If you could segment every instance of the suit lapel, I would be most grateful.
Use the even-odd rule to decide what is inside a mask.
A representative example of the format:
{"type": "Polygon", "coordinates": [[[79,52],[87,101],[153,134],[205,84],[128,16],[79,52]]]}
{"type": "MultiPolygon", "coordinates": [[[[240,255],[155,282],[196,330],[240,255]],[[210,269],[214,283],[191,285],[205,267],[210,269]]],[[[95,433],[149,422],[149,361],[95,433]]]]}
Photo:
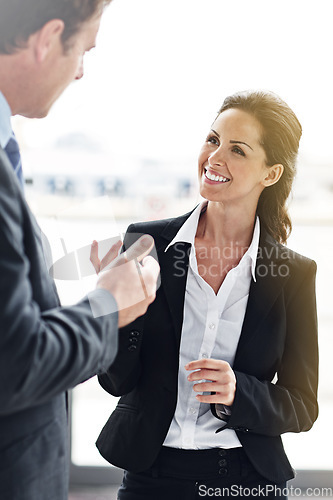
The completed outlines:
{"type": "Polygon", "coordinates": [[[289,276],[289,269],[287,253],[283,246],[278,244],[267,232],[264,228],[262,228],[258,251],[256,266],[256,282],[252,280],[250,288],[249,297],[243,324],[234,364],[236,370],[244,352],[248,355],[248,349],[245,349],[264,320],[269,313],[273,305],[285,284],[289,276]]]}
{"type": "Polygon", "coordinates": [[[189,260],[190,244],[188,243],[179,242],[169,248],[166,253],[161,254],[160,258],[161,272],[161,279],[162,287],[166,297],[174,323],[176,336],[180,338],[182,327],[186,284],[189,260]]]}
{"type": "Polygon", "coordinates": [[[176,337],[180,341],[183,319],[183,315],[186,285],[189,261],[189,255],[191,247],[190,243],[178,242],[173,245],[165,252],[165,249],[172,240],[191,213],[185,215],[172,220],[165,228],[161,234],[161,242],[157,250],[161,268],[161,285],[167,300],[174,324],[176,337]]]}

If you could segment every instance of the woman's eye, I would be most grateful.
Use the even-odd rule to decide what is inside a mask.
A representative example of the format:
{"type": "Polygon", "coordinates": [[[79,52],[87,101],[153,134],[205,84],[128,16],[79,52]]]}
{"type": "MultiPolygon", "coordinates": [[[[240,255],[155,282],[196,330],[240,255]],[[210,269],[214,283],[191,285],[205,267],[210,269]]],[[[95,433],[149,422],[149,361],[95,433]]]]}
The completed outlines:
{"type": "Polygon", "coordinates": [[[213,144],[218,145],[218,139],[214,136],[208,136],[206,140],[209,143],[213,144]]]}
{"type": "Polygon", "coordinates": [[[244,152],[240,147],[236,146],[235,145],[232,149],[232,151],[240,155],[245,157],[245,153],[244,152]]]}

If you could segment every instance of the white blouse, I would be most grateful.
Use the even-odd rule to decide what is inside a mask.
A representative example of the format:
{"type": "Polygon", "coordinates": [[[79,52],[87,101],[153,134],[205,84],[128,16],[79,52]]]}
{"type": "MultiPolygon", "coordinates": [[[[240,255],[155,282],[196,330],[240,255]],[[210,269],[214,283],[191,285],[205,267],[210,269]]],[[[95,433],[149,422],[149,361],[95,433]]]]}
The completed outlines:
{"type": "MultiPolygon", "coordinates": [[[[217,429],[222,427],[226,423],[212,415],[209,403],[201,403],[195,398],[196,394],[192,388],[194,383],[187,380],[189,374],[184,367],[188,362],[203,358],[213,358],[227,361],[232,368],[244,319],[252,277],[255,282],[255,269],[259,242],[260,228],[259,218],[257,217],[251,244],[237,266],[229,271],[216,295],[210,285],[199,275],[194,243],[200,215],[207,203],[206,201],[196,208],[180,229],[165,251],[177,242],[187,242],[191,244],[191,248],[185,296],[183,321],[181,338],[178,383],[178,396],[176,410],[163,446],[187,449],[228,448],[240,447],[241,445],[234,430],[226,429],[220,433],[214,433],[217,429]]],[[[218,272],[218,266],[214,271],[218,272]]]]}

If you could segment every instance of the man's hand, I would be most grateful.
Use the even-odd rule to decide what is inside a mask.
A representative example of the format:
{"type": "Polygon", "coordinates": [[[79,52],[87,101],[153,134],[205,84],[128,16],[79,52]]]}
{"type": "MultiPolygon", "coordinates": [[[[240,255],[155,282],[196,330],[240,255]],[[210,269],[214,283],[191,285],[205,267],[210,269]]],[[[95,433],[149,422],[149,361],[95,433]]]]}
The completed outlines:
{"type": "MultiPolygon", "coordinates": [[[[152,256],[145,257],[150,251],[155,243],[153,239],[150,235],[145,235],[136,242],[124,253],[117,257],[118,252],[117,247],[119,242],[111,248],[106,257],[102,260],[103,269],[97,283],[97,288],[103,288],[109,291],[114,297],[118,306],[118,321],[119,327],[123,327],[145,313],[148,307],[155,298],[156,294],[156,285],[160,269],[156,260],[152,256]],[[110,261],[110,255],[114,255],[114,260],[110,261]],[[106,265],[109,269],[105,270],[106,265]]],[[[97,263],[96,260],[96,253],[94,259],[93,264],[96,270],[97,263]]]]}
{"type": "Polygon", "coordinates": [[[103,258],[102,260],[99,259],[98,252],[98,243],[95,239],[91,246],[90,260],[94,267],[97,275],[109,264],[117,257],[120,249],[122,245],[122,241],[120,240],[114,244],[103,258]]]}
{"type": "Polygon", "coordinates": [[[193,390],[196,392],[212,392],[216,394],[204,395],[197,395],[196,397],[200,402],[207,403],[217,403],[231,406],[234,400],[236,388],[236,378],[234,373],[229,364],[225,361],[213,359],[201,359],[188,363],[184,368],[189,371],[196,370],[189,374],[188,379],[190,381],[201,381],[193,386],[193,390]]]}

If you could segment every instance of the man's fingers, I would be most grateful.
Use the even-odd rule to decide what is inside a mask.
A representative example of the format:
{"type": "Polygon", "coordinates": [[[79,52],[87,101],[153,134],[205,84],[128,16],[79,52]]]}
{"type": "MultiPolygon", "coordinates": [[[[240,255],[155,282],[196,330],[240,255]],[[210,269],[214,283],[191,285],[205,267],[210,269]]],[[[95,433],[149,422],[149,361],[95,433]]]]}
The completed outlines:
{"type": "Polygon", "coordinates": [[[112,261],[108,263],[104,269],[104,271],[118,266],[123,265],[131,261],[139,262],[147,256],[152,249],[154,245],[154,239],[149,235],[143,235],[136,241],[124,252],[118,256],[112,261]]]}
{"type": "Polygon", "coordinates": [[[120,249],[122,244],[120,239],[116,244],[112,245],[110,249],[101,261],[100,260],[98,254],[98,243],[95,239],[91,246],[90,259],[91,263],[92,263],[97,274],[116,258],[120,249]]]}
{"type": "Polygon", "coordinates": [[[146,290],[148,296],[155,296],[157,284],[158,276],[159,278],[160,267],[157,261],[153,257],[149,256],[144,258],[141,265],[139,263],[142,279],[144,283],[146,290]]]}
{"type": "Polygon", "coordinates": [[[146,256],[143,260],[141,264],[142,268],[146,270],[146,272],[148,272],[152,274],[153,278],[157,280],[160,271],[160,267],[156,259],[151,256],[146,256]]]}
{"type": "Polygon", "coordinates": [[[127,249],[124,254],[126,255],[127,260],[137,259],[140,262],[150,253],[154,245],[154,240],[152,236],[146,234],[142,236],[127,249]]]}
{"type": "Polygon", "coordinates": [[[95,239],[92,243],[91,248],[90,256],[90,260],[97,274],[99,273],[100,269],[100,261],[98,255],[98,243],[95,239]]]}
{"type": "Polygon", "coordinates": [[[159,275],[160,268],[158,262],[152,257],[147,255],[153,249],[154,241],[152,237],[148,235],[143,235],[125,252],[106,265],[97,282],[97,288],[105,288],[113,295],[117,303],[119,327],[125,326],[138,317],[144,314],[149,306],[155,298],[159,275]]]}
{"type": "Polygon", "coordinates": [[[120,240],[115,243],[115,244],[111,246],[110,250],[107,253],[103,258],[100,265],[100,270],[102,270],[116,258],[122,245],[122,241],[120,240]]]}

